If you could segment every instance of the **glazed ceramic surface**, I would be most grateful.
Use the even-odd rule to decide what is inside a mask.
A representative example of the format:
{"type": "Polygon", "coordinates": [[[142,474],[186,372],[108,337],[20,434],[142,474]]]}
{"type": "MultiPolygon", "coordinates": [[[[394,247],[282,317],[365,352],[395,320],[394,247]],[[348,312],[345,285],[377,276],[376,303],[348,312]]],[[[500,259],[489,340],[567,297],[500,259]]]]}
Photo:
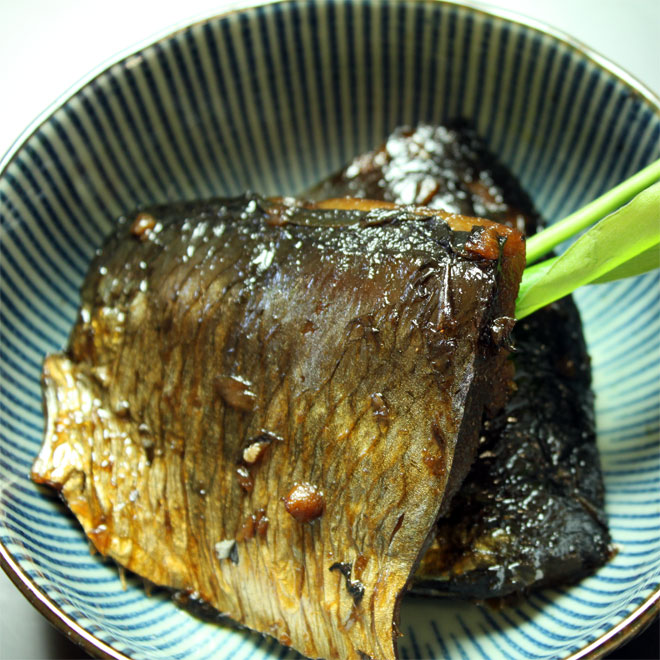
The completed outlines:
{"type": "MultiPolygon", "coordinates": [[[[296,656],[271,639],[223,625],[202,622],[177,608],[164,591],[147,596],[138,579],[129,578],[125,590],[115,567],[92,555],[78,524],[52,491],[35,486],[29,479],[30,466],[40,446],[43,424],[39,371],[45,354],[63,348],[76,314],[79,288],[90,260],[119,215],[141,204],[239,193],[247,189],[269,194],[297,193],[380,141],[397,125],[469,118],[490,146],[516,174],[548,221],[563,217],[660,156],[660,107],[651,95],[555,35],[470,8],[445,2],[290,2],[236,12],[191,25],[113,64],[64,101],[4,162],[0,173],[1,267],[0,366],[0,539],[4,566],[40,608],[102,654],[148,660],[171,658],[263,658],[296,656]]],[[[575,586],[535,593],[516,605],[497,610],[452,601],[408,599],[403,606],[400,649],[402,658],[552,659],[600,653],[611,634],[653,609],[660,583],[660,471],[659,448],[660,343],[660,279],[657,273],[577,292],[593,363],[599,441],[607,491],[607,511],[618,554],[598,573],[575,586]]]]}

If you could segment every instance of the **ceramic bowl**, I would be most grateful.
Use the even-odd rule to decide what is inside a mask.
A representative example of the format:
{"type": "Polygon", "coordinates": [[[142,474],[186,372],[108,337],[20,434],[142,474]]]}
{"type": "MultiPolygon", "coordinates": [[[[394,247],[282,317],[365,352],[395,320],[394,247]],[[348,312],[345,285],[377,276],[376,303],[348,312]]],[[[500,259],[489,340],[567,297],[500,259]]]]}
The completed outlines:
{"type": "MultiPolygon", "coordinates": [[[[86,80],[9,153],[0,166],[1,269],[0,540],[3,567],[37,607],[95,655],[139,660],[295,657],[270,638],[198,620],[174,606],[165,593],[148,596],[135,578],[124,587],[116,568],[91,555],[81,529],[54,493],[31,484],[28,473],[41,441],[43,420],[39,377],[43,356],[64,346],[78,305],[78,290],[92,255],[119,214],[140,204],[253,190],[268,194],[296,193],[382,140],[397,125],[467,117],[520,180],[546,218],[553,220],[579,207],[660,156],[660,109],[658,99],[621,71],[560,34],[468,6],[415,0],[374,3],[357,0],[341,2],[289,2],[242,10],[189,25],[127,56],[86,80]]],[[[575,586],[535,593],[516,605],[498,610],[443,600],[404,602],[400,651],[403,658],[544,659],[598,657],[641,625],[657,610],[660,579],[659,394],[660,384],[660,304],[658,273],[635,279],[581,290],[577,293],[593,363],[599,441],[607,491],[607,512],[618,555],[594,575],[575,586]]]]}

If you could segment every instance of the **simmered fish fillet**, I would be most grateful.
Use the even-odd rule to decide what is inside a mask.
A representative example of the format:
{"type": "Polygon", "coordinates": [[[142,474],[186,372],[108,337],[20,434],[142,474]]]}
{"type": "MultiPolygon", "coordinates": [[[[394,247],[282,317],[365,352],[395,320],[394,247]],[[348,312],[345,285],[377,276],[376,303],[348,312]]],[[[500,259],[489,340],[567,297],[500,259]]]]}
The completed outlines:
{"type": "Polygon", "coordinates": [[[502,597],[531,588],[575,582],[605,563],[611,555],[610,538],[603,509],[604,493],[595,436],[589,364],[577,309],[570,299],[561,300],[518,322],[514,331],[517,390],[502,412],[485,425],[478,457],[446,516],[441,517],[436,535],[417,572],[416,591],[480,599],[502,597]]]}
{"type": "Polygon", "coordinates": [[[486,149],[483,142],[474,131],[461,122],[453,126],[420,125],[414,128],[401,127],[395,130],[379,148],[358,156],[340,171],[325,180],[303,195],[311,199],[323,199],[334,197],[381,199],[400,204],[412,204],[464,215],[486,218],[518,229],[528,236],[538,230],[539,217],[533,210],[529,198],[506,168],[486,149]]]}
{"type": "MultiPolygon", "coordinates": [[[[499,598],[531,588],[577,581],[607,561],[612,551],[604,510],[604,491],[595,436],[590,366],[577,309],[570,296],[536,312],[513,329],[516,390],[503,411],[484,425],[479,456],[447,515],[440,519],[435,540],[419,566],[413,591],[478,599],[499,598]]],[[[450,212],[477,215],[518,228],[529,235],[540,229],[541,220],[515,178],[495,158],[472,129],[460,124],[447,127],[422,125],[413,129],[397,128],[380,148],[362,155],[312,190],[308,196],[351,196],[420,204],[450,212]]]]}
{"type": "Polygon", "coordinates": [[[483,408],[502,404],[510,384],[505,337],[524,263],[524,245],[519,232],[494,223],[383,204],[345,200],[305,206],[292,201],[248,197],[155,207],[125,219],[93,262],[82,290],[82,307],[66,353],[48,357],[42,371],[48,420],[44,445],[33,467],[33,479],[57,487],[99,551],[155,583],[191,592],[242,624],[270,635],[314,658],[395,658],[399,601],[438,520],[474,460],[483,408]]]}

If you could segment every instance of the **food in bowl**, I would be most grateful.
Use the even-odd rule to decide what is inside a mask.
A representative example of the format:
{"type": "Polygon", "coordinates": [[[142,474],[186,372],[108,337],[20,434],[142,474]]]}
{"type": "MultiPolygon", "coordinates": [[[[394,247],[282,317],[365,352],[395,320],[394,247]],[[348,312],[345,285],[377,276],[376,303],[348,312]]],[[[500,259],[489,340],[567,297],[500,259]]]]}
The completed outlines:
{"type": "Polygon", "coordinates": [[[602,515],[602,484],[594,442],[587,358],[576,312],[569,300],[542,311],[519,331],[523,351],[517,358],[517,391],[504,408],[512,386],[511,362],[507,359],[515,296],[524,263],[522,235],[508,224],[533,233],[539,220],[523,193],[470,130],[423,127],[395,133],[384,147],[361,158],[305,196],[339,198],[310,202],[254,196],[152,207],[126,217],[93,263],[83,289],[83,303],[67,354],[50,356],[43,367],[48,431],[32,477],[59,489],[98,550],[151,581],[192,594],[249,627],[274,636],[310,656],[395,657],[398,606],[416,565],[414,591],[488,600],[540,585],[577,579],[608,559],[609,537],[602,515]],[[565,325],[570,338],[544,344],[536,335],[551,321],[565,325]],[[467,203],[498,218],[499,224],[458,215],[467,203]],[[539,481],[530,471],[540,460],[548,464],[539,481]],[[401,207],[387,199],[427,205],[401,207]]]}
{"type": "MultiPolygon", "coordinates": [[[[615,68],[559,34],[464,6],[414,1],[402,3],[284,3],[216,17],[186,27],[112,64],[60,102],[5,160],[0,177],[0,206],[8,221],[3,239],[4,368],[3,449],[10,487],[3,489],[2,562],[24,591],[38,596],[40,609],[77,641],[107,654],[146,658],[296,655],[279,647],[274,639],[205,623],[173,607],[165,590],[146,596],[137,577],[128,576],[126,592],[113,565],[88,556],[86,539],[52,490],[25,482],[44,430],[39,379],[44,354],[64,347],[78,307],[78,292],[93,254],[120,214],[140,204],[238,194],[247,189],[294,195],[382,140],[395,124],[466,116],[519,178],[547,219],[559,219],[612,187],[657,157],[658,99],[615,68]]],[[[611,285],[584,288],[576,293],[593,362],[600,446],[607,488],[607,515],[618,552],[613,560],[588,579],[569,588],[543,590],[502,609],[483,608],[451,599],[404,598],[399,646],[402,657],[564,657],[602,653],[643,623],[657,605],[657,531],[652,531],[657,453],[651,446],[658,416],[651,407],[657,387],[657,364],[648,348],[659,334],[654,274],[611,285]]]]}
{"type": "MultiPolygon", "coordinates": [[[[413,592],[483,600],[499,599],[537,588],[576,582],[604,564],[613,553],[604,508],[604,488],[596,442],[590,362],[577,309],[570,295],[518,322],[512,332],[515,390],[504,408],[492,419],[486,421],[481,431],[479,455],[446,514],[440,518],[435,538],[416,571],[413,592]]],[[[521,230],[527,237],[536,233],[544,224],[529,198],[512,174],[495,158],[473,128],[463,121],[443,126],[423,125],[395,130],[380,148],[357,156],[351,163],[310,190],[305,197],[320,198],[346,195],[387,200],[401,204],[419,204],[449,212],[481,216],[521,230]]]]}
{"type": "Polygon", "coordinates": [[[379,202],[340,200],[309,204],[244,197],[148,208],[123,221],[93,262],[82,291],[82,307],[66,354],[51,355],[43,365],[47,424],[45,442],[33,469],[34,480],[57,487],[99,551],[159,585],[191,591],[240,623],[273,636],[311,657],[395,657],[395,616],[412,571],[443,506],[459,486],[474,458],[483,410],[501,405],[511,379],[504,328],[510,321],[524,264],[524,243],[518,231],[493,222],[379,202]]]}
{"type": "Polygon", "coordinates": [[[589,371],[576,313],[569,300],[541,312],[537,330],[551,319],[572,333],[566,350],[557,354],[524,329],[517,373],[518,392],[504,405],[514,385],[508,349],[516,293],[525,260],[521,229],[532,233],[539,222],[524,193],[492,158],[470,130],[423,127],[395,133],[381,150],[365,155],[305,196],[336,198],[308,202],[252,196],[151,207],[126,217],[91,265],[82,293],[83,303],[66,354],[49,356],[43,368],[47,423],[45,443],[33,468],[33,479],[58,488],[99,552],[155,583],[189,593],[247,626],[273,636],[312,657],[395,657],[398,607],[417,565],[414,587],[418,592],[486,599],[581,576],[607,559],[609,538],[602,516],[602,487],[589,411],[589,371]],[[527,468],[540,457],[529,449],[536,442],[550,470],[535,482],[527,468]],[[561,540],[565,522],[574,523],[570,543],[538,544],[549,532],[561,540]],[[498,218],[498,223],[459,215],[467,203],[498,218]],[[541,399],[530,399],[529,367],[542,369],[531,388],[541,399]],[[577,453],[586,480],[579,481],[572,454],[577,453]],[[562,363],[549,387],[542,387],[556,363],[562,363]],[[492,469],[504,483],[482,478],[492,469]],[[398,206],[388,199],[427,205],[398,206]],[[602,544],[586,539],[599,532],[602,544]]]}

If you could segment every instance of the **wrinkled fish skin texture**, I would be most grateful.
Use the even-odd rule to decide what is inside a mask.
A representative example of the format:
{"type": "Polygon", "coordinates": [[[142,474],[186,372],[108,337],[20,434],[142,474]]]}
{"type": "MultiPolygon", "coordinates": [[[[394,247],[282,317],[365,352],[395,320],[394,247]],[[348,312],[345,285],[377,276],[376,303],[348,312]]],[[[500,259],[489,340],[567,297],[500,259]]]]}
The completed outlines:
{"type": "Polygon", "coordinates": [[[395,627],[400,598],[444,504],[465,476],[476,451],[479,421],[505,371],[506,351],[492,339],[491,325],[512,312],[524,261],[523,241],[513,231],[496,259],[479,254],[493,239],[492,226],[455,232],[442,216],[424,217],[409,211],[314,210],[248,196],[233,199],[155,207],[125,220],[94,261],[82,290],[82,307],[66,353],[47,357],[43,373],[47,418],[45,442],[33,468],[33,479],[57,487],[99,551],[155,583],[195,594],[242,624],[275,637],[312,658],[396,657],[395,627]]]}
{"type": "MultiPolygon", "coordinates": [[[[484,426],[479,455],[446,516],[440,519],[436,538],[419,566],[413,592],[483,600],[506,597],[529,589],[578,581],[606,562],[612,554],[604,509],[604,489],[596,443],[590,365],[577,308],[570,296],[532,314],[512,330],[516,389],[505,408],[484,426]]],[[[359,156],[310,192],[310,197],[351,195],[402,203],[415,203],[450,212],[476,215],[516,227],[530,236],[543,226],[530,199],[511,174],[489,151],[474,130],[461,122],[446,126],[423,126],[396,129],[379,149],[359,156]]]]}

